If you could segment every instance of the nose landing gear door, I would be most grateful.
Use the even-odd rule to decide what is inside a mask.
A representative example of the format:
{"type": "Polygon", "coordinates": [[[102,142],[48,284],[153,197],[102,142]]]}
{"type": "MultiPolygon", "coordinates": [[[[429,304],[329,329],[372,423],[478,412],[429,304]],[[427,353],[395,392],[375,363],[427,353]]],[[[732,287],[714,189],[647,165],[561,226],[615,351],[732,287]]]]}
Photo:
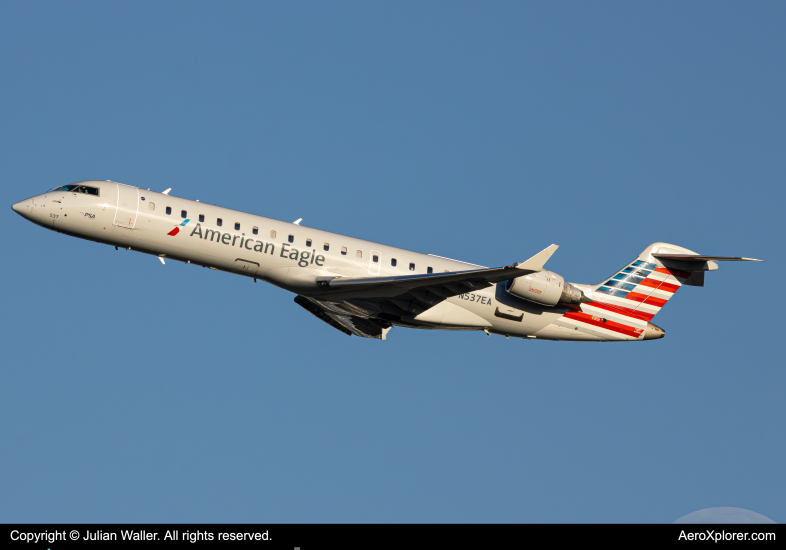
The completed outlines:
{"type": "Polygon", "coordinates": [[[118,191],[117,208],[113,224],[120,227],[132,229],[135,227],[138,211],[139,196],[137,188],[121,184],[116,184],[118,191]]]}

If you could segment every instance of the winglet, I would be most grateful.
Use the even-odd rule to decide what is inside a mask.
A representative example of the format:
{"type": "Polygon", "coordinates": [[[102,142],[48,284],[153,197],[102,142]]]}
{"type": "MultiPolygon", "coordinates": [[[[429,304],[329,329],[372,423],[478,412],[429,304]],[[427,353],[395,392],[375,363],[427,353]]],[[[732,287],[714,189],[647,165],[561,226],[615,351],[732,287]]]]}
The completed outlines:
{"type": "Polygon", "coordinates": [[[558,248],[560,246],[553,244],[548,247],[524,262],[515,266],[519,269],[526,270],[532,272],[541,271],[548,260],[558,248]]]}

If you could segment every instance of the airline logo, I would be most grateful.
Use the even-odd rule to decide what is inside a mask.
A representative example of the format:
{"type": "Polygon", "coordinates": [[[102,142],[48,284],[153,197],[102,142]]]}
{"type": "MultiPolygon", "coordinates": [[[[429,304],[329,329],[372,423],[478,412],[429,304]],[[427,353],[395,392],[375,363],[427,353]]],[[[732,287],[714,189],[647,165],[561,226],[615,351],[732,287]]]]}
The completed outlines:
{"type": "Polygon", "coordinates": [[[178,225],[180,226],[176,226],[174,229],[167,233],[167,235],[172,236],[174,236],[178,234],[180,230],[180,227],[185,227],[190,220],[191,219],[186,219],[184,220],[178,225]]]}
{"type": "Polygon", "coordinates": [[[593,303],[582,304],[564,315],[562,319],[573,325],[591,329],[600,335],[616,337],[622,339],[638,339],[646,327],[646,323],[652,319],[675,293],[690,275],[690,273],[652,263],[636,260],[601,285],[595,292],[593,303]]]}
{"type": "Polygon", "coordinates": [[[690,273],[679,270],[637,260],[604,283],[595,292],[607,295],[610,305],[618,309],[622,308],[635,315],[648,321],[652,319],[689,277],[690,273]]]}

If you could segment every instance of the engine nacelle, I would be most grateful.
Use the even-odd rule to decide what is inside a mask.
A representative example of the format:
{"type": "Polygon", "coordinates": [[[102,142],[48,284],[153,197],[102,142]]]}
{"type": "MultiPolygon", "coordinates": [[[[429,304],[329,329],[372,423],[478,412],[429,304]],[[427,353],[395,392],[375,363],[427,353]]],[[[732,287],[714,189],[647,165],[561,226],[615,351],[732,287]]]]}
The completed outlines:
{"type": "Polygon", "coordinates": [[[569,283],[565,282],[562,276],[548,270],[544,270],[507,281],[505,287],[507,292],[517,297],[526,299],[544,305],[553,306],[559,303],[570,304],[577,304],[587,300],[584,296],[583,292],[569,283]]]}

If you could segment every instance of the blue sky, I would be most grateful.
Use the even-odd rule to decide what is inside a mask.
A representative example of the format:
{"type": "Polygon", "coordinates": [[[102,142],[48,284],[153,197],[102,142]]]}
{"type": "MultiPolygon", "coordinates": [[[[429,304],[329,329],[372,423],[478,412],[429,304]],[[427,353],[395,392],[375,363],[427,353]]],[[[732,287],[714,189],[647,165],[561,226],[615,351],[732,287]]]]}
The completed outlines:
{"type": "Polygon", "coordinates": [[[497,3],[7,2],[0,8],[0,146],[3,316],[0,365],[0,520],[12,522],[668,522],[705,507],[740,507],[786,522],[786,401],[782,348],[785,122],[784,4],[780,3],[497,3]],[[531,342],[472,333],[393,330],[384,342],[347,337],[303,311],[286,291],[236,276],[179,264],[47,232],[15,215],[10,204],[52,187],[85,179],[109,179],[216,204],[423,252],[494,266],[524,260],[553,242],[562,246],[548,265],[571,282],[596,283],[658,240],[705,253],[763,258],[764,264],[723,264],[703,288],[683,288],[654,321],[668,332],[664,340],[634,344],[531,342]]]}

